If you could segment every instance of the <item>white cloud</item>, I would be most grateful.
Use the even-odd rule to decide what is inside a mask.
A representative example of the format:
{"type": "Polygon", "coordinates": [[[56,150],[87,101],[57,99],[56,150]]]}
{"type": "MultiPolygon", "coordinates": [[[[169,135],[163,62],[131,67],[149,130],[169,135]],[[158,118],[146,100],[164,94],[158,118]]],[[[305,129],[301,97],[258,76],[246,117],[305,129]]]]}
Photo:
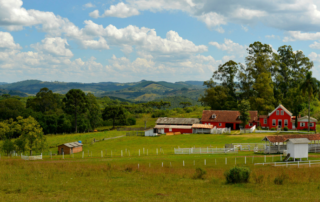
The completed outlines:
{"type": "Polygon", "coordinates": [[[212,12],[208,13],[207,13],[200,16],[197,16],[197,19],[204,22],[209,28],[216,27],[216,29],[214,29],[220,33],[224,33],[224,30],[220,27],[219,26],[223,24],[226,24],[226,21],[224,17],[216,13],[212,12]]]}
{"type": "Polygon", "coordinates": [[[284,37],[283,41],[286,42],[290,41],[305,40],[319,40],[320,38],[320,32],[312,33],[303,33],[300,31],[291,31],[287,32],[288,37],[284,37]]]}
{"type": "Polygon", "coordinates": [[[320,43],[319,43],[315,41],[313,44],[309,45],[310,48],[316,49],[320,49],[320,43]]]}
{"type": "Polygon", "coordinates": [[[21,49],[21,46],[20,45],[15,43],[13,38],[11,34],[7,32],[1,32],[0,30],[0,49],[21,49]]]}
{"type": "Polygon", "coordinates": [[[59,37],[54,37],[56,38],[46,38],[41,41],[43,43],[39,44],[41,43],[34,44],[30,46],[38,51],[42,51],[47,53],[52,54],[56,56],[68,57],[72,57],[73,55],[73,53],[67,48],[65,47],[69,45],[66,39],[63,39],[59,37]]]}
{"type": "MultiPolygon", "coordinates": [[[[224,39],[224,43],[222,44],[217,43],[219,42],[209,42],[209,44],[216,47],[221,50],[225,51],[230,54],[237,55],[238,57],[242,57],[245,56],[246,52],[247,46],[239,45],[241,44],[236,43],[229,39],[224,39]]],[[[228,57],[230,57],[229,55],[228,57]]]]}
{"type": "Polygon", "coordinates": [[[95,5],[90,2],[82,6],[85,8],[90,8],[97,7],[95,5]]]}
{"type": "Polygon", "coordinates": [[[248,27],[241,25],[241,27],[246,33],[248,31],[248,27]]]}
{"type": "Polygon", "coordinates": [[[89,14],[90,17],[95,18],[99,18],[99,11],[97,10],[95,10],[90,13],[89,14]]]}
{"type": "MultiPolygon", "coordinates": [[[[110,10],[105,10],[105,12],[99,17],[111,17],[126,18],[132,16],[138,15],[141,13],[135,8],[129,7],[128,5],[123,3],[124,2],[121,2],[116,5],[111,5],[109,9],[110,10]]],[[[96,9],[95,11],[89,14],[92,17],[98,18],[95,16],[99,16],[99,11],[98,13],[96,9]]]]}
{"type": "Polygon", "coordinates": [[[109,47],[106,40],[102,37],[101,38],[100,36],[98,41],[94,40],[83,40],[80,42],[83,47],[83,48],[88,49],[97,49],[95,50],[109,49],[109,47]]]}

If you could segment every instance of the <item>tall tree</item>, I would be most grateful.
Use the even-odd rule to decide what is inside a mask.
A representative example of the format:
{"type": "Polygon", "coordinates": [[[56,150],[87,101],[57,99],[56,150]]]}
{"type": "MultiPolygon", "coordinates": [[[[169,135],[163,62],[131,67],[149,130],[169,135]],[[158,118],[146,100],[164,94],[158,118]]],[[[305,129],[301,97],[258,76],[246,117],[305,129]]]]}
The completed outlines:
{"type": "Polygon", "coordinates": [[[182,105],[183,108],[187,108],[185,107],[190,106],[193,104],[190,102],[180,102],[179,105],[182,105]]]}
{"type": "Polygon", "coordinates": [[[317,84],[317,80],[316,79],[312,77],[312,71],[308,72],[305,79],[302,84],[301,83],[300,90],[301,90],[303,95],[308,97],[308,131],[310,131],[310,104],[311,100],[318,92],[317,84]]]}
{"type": "Polygon", "coordinates": [[[86,112],[88,107],[88,102],[87,98],[85,94],[82,90],[78,89],[70,89],[63,100],[63,104],[64,104],[63,108],[65,112],[69,114],[74,116],[74,121],[75,133],[77,133],[77,122],[78,116],[86,112]]]}
{"type": "Polygon", "coordinates": [[[55,110],[59,105],[60,107],[60,99],[58,94],[54,94],[52,91],[47,88],[41,88],[39,92],[37,93],[35,98],[34,99],[30,98],[27,101],[27,108],[31,108],[35,111],[39,111],[40,112],[45,113],[50,110],[55,110]]]}
{"type": "Polygon", "coordinates": [[[113,125],[113,129],[115,128],[115,124],[116,120],[119,120],[124,122],[126,119],[125,111],[123,107],[119,106],[107,106],[104,110],[102,115],[104,120],[107,120],[112,119],[113,125]]]}
{"type": "Polygon", "coordinates": [[[248,124],[250,119],[250,115],[249,111],[250,109],[250,105],[249,101],[245,100],[242,100],[238,106],[238,107],[240,114],[240,120],[242,121],[241,124],[244,129],[247,124],[248,124]]]}
{"type": "Polygon", "coordinates": [[[92,93],[88,93],[87,95],[88,105],[88,116],[90,123],[92,129],[95,129],[101,121],[101,111],[96,99],[96,98],[92,93]]]}

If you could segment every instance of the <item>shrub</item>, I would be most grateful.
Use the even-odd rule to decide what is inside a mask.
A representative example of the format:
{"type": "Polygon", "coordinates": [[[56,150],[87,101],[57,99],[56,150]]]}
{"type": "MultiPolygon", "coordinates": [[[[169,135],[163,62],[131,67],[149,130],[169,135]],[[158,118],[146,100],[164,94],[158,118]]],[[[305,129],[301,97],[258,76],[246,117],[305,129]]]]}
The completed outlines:
{"type": "Polygon", "coordinates": [[[192,112],[193,110],[193,108],[189,107],[184,108],[185,112],[188,113],[192,112]]]}
{"type": "Polygon", "coordinates": [[[282,185],[287,177],[283,172],[282,174],[274,179],[274,184],[281,185],[282,185]]]}
{"type": "Polygon", "coordinates": [[[262,130],[261,126],[258,126],[257,128],[258,130],[262,130]]]}
{"type": "Polygon", "coordinates": [[[250,175],[250,169],[246,167],[233,167],[235,168],[231,168],[228,172],[227,170],[224,175],[225,175],[227,183],[243,183],[248,182],[250,175]]]}
{"type": "Polygon", "coordinates": [[[165,117],[167,117],[169,113],[167,112],[169,111],[163,110],[157,110],[152,113],[152,118],[165,117]]]}
{"type": "Polygon", "coordinates": [[[287,126],[286,125],[283,129],[284,131],[288,131],[289,130],[287,126]]]}
{"type": "Polygon", "coordinates": [[[193,177],[193,179],[205,179],[204,175],[205,176],[206,175],[206,171],[204,169],[200,168],[196,168],[196,172],[193,177]]]}
{"type": "Polygon", "coordinates": [[[136,125],[136,119],[133,117],[131,117],[127,119],[128,125],[136,125]]]}
{"type": "Polygon", "coordinates": [[[269,129],[273,131],[277,129],[274,128],[269,129]]]}

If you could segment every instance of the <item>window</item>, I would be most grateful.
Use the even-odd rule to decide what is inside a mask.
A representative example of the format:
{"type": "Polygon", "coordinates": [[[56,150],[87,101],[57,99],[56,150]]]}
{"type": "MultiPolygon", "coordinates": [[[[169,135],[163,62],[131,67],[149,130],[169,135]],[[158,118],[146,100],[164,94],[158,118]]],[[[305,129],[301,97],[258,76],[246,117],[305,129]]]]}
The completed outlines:
{"type": "Polygon", "coordinates": [[[282,109],[281,114],[282,115],[284,115],[284,111],[282,109]]]}
{"type": "Polygon", "coordinates": [[[277,110],[276,113],[276,115],[279,115],[279,110],[277,110]]]}
{"type": "Polygon", "coordinates": [[[310,123],[310,127],[313,127],[314,125],[314,123],[310,123]]]}
{"type": "Polygon", "coordinates": [[[169,128],[169,132],[172,132],[172,128],[169,128]]]}
{"type": "Polygon", "coordinates": [[[305,126],[305,123],[300,123],[300,126],[303,127],[305,126]]]}
{"type": "Polygon", "coordinates": [[[267,124],[267,119],[264,119],[264,124],[267,124]]]}
{"type": "Polygon", "coordinates": [[[276,126],[276,120],[274,118],[272,121],[272,125],[275,126],[276,126]]]}
{"type": "Polygon", "coordinates": [[[211,125],[211,123],[208,123],[208,125],[211,125]]]}
{"type": "Polygon", "coordinates": [[[219,126],[222,126],[222,123],[219,123],[219,126]]]}
{"type": "Polygon", "coordinates": [[[249,126],[253,126],[253,123],[249,123],[249,126]]]}
{"type": "Polygon", "coordinates": [[[212,116],[213,119],[217,117],[216,116],[214,113],[212,116]]]}
{"type": "Polygon", "coordinates": [[[288,120],[284,120],[284,126],[288,126],[288,120]]]}

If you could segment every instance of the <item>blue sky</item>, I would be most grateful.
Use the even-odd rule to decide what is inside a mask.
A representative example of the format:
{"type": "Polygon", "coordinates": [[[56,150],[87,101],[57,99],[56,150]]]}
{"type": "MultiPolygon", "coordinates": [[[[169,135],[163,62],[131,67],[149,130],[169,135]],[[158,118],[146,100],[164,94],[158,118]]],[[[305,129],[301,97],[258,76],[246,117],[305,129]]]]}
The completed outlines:
{"type": "Polygon", "coordinates": [[[139,81],[143,79],[159,81],[165,81],[208,80],[219,65],[231,59],[242,64],[247,54],[246,49],[251,43],[258,41],[269,44],[276,50],[283,45],[291,45],[294,50],[301,50],[314,62],[313,75],[320,79],[319,65],[320,59],[319,51],[320,47],[320,1],[306,0],[260,0],[228,0],[224,1],[214,0],[151,0],[95,1],[30,0],[26,1],[18,0],[0,0],[0,82],[14,82],[29,79],[37,79],[45,81],[87,82],[104,82],[108,81],[123,82],[139,81]]]}

